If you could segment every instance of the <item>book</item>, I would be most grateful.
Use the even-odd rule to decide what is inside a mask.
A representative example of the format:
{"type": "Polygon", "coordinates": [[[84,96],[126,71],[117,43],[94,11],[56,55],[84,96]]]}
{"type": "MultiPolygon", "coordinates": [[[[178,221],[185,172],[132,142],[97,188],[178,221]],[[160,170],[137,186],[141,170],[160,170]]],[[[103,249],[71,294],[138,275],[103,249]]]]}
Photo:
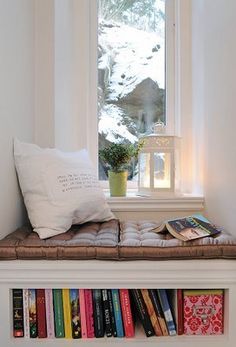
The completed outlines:
{"type": "Polygon", "coordinates": [[[47,336],[46,321],[46,317],[45,298],[45,289],[36,289],[36,304],[37,318],[38,334],[38,338],[46,338],[47,336]]]}
{"type": "Polygon", "coordinates": [[[72,328],[72,335],[73,339],[76,339],[81,338],[81,322],[80,313],[79,294],[79,290],[77,289],[70,289],[70,304],[71,310],[72,328]]]}
{"type": "Polygon", "coordinates": [[[168,330],[170,336],[171,335],[176,335],[176,328],[173,316],[169,302],[167,294],[167,291],[164,289],[158,289],[157,291],[160,302],[164,315],[168,330]]]}
{"type": "Polygon", "coordinates": [[[156,335],[158,336],[162,336],[163,335],[160,324],[158,318],[154,309],[154,307],[149,295],[148,289],[141,289],[141,291],[146,307],[148,313],[154,330],[156,335]]]}
{"type": "Polygon", "coordinates": [[[55,337],[54,322],[54,317],[53,298],[53,294],[52,289],[45,289],[45,305],[46,309],[47,335],[48,338],[53,338],[55,337]]]}
{"type": "Polygon", "coordinates": [[[117,337],[124,337],[124,333],[122,317],[121,310],[119,294],[119,290],[117,289],[112,289],[112,299],[114,311],[115,320],[117,335],[117,337]]]}
{"type": "Polygon", "coordinates": [[[103,316],[102,297],[102,293],[100,289],[93,289],[92,291],[93,295],[93,299],[94,315],[94,323],[95,337],[98,338],[104,337],[104,323],[103,316]]]}
{"type": "Polygon", "coordinates": [[[80,309],[81,327],[81,334],[82,338],[87,338],[87,330],[86,313],[85,298],[84,291],[86,290],[82,289],[79,289],[79,297],[80,309]]]}
{"type": "Polygon", "coordinates": [[[72,338],[72,319],[71,315],[70,298],[70,294],[69,289],[65,288],[63,289],[62,290],[63,308],[64,322],[65,338],[70,339],[72,338]]]}
{"type": "Polygon", "coordinates": [[[117,331],[116,327],[115,318],[114,309],[112,299],[112,293],[111,289],[108,289],[107,291],[109,306],[110,314],[111,318],[112,334],[115,337],[117,337],[117,331]]]}
{"type": "Polygon", "coordinates": [[[154,336],[155,334],[152,324],[143,299],[142,294],[140,289],[131,289],[130,291],[132,296],[135,307],[136,312],[141,323],[143,327],[145,333],[147,337],[154,336]]]}
{"type": "Polygon", "coordinates": [[[184,241],[188,241],[209,236],[214,236],[220,233],[221,229],[213,224],[207,219],[203,216],[199,214],[194,215],[176,219],[166,221],[155,228],[150,230],[157,232],[162,232],[167,230],[172,236],[180,240],[184,241]]]}
{"type": "Polygon", "coordinates": [[[151,300],[159,322],[161,329],[163,337],[164,336],[168,336],[169,334],[165,320],[164,314],[163,312],[155,289],[148,289],[149,295],[151,300]]]}
{"type": "Polygon", "coordinates": [[[181,289],[177,289],[177,298],[176,302],[177,310],[177,331],[178,335],[183,335],[184,333],[184,307],[183,294],[183,290],[181,289]]]}
{"type": "Polygon", "coordinates": [[[28,290],[29,300],[29,314],[30,332],[30,338],[35,338],[38,336],[37,323],[37,317],[36,298],[36,290],[34,289],[30,289],[28,290]]]}
{"type": "Polygon", "coordinates": [[[203,289],[199,290],[183,290],[184,302],[184,335],[219,335],[223,334],[223,330],[224,314],[223,310],[224,306],[224,291],[221,289],[207,289],[209,290],[203,289]]]}
{"type": "Polygon", "coordinates": [[[21,289],[14,289],[12,290],[13,306],[13,336],[16,337],[24,337],[24,323],[23,304],[23,290],[21,289]]]}
{"type": "Polygon", "coordinates": [[[102,289],[102,296],[103,306],[104,316],[105,328],[106,336],[111,338],[112,334],[111,315],[109,305],[108,297],[108,293],[107,289],[102,289]]]}
{"type": "Polygon", "coordinates": [[[93,307],[92,290],[90,289],[85,289],[84,293],[85,297],[86,313],[87,332],[87,336],[88,338],[92,338],[95,336],[94,331],[94,326],[93,311],[93,307]]]}
{"type": "Polygon", "coordinates": [[[23,307],[24,325],[24,336],[25,338],[29,338],[30,336],[30,332],[29,315],[29,294],[28,289],[23,289],[23,307]]]}
{"type": "Polygon", "coordinates": [[[64,322],[63,304],[62,293],[62,289],[53,289],[53,296],[54,314],[55,330],[55,334],[56,338],[61,338],[65,337],[64,322]]]}
{"type": "Polygon", "coordinates": [[[120,298],[121,309],[122,313],[123,323],[125,333],[125,337],[134,337],[135,334],[134,325],[131,308],[129,293],[128,289],[121,289],[119,290],[120,298]]]}
{"type": "Polygon", "coordinates": [[[183,335],[184,333],[183,313],[183,290],[181,289],[168,289],[167,292],[168,299],[169,301],[170,307],[173,317],[174,323],[175,321],[176,330],[178,335],[183,335]]]}

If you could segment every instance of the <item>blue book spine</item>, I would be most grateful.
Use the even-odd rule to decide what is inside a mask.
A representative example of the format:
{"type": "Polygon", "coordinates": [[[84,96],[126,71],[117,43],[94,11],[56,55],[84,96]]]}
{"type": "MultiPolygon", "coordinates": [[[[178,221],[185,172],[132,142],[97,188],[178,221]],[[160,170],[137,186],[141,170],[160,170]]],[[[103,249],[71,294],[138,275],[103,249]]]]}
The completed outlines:
{"type": "Polygon", "coordinates": [[[120,303],[119,294],[119,290],[117,289],[112,289],[112,298],[114,311],[115,321],[117,333],[117,337],[124,337],[124,332],[122,318],[120,303]]]}
{"type": "Polygon", "coordinates": [[[158,289],[157,291],[158,295],[161,305],[164,315],[167,326],[169,333],[169,335],[176,335],[176,328],[171,310],[169,303],[168,297],[165,289],[158,289]]]}

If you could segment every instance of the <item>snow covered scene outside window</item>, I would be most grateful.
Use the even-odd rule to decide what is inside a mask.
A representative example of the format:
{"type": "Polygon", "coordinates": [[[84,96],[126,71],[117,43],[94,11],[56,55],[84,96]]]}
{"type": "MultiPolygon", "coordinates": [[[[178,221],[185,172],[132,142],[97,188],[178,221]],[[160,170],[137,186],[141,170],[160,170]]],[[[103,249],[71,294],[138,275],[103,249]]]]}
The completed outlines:
{"type": "MultiPolygon", "coordinates": [[[[159,120],[165,123],[165,0],[98,0],[98,115],[99,149],[103,148],[112,143],[137,143],[139,138],[153,132],[153,125],[159,120]]],[[[137,160],[133,160],[129,168],[129,180],[137,181],[137,160]]],[[[107,180],[107,168],[99,161],[99,180],[107,180]]]]}

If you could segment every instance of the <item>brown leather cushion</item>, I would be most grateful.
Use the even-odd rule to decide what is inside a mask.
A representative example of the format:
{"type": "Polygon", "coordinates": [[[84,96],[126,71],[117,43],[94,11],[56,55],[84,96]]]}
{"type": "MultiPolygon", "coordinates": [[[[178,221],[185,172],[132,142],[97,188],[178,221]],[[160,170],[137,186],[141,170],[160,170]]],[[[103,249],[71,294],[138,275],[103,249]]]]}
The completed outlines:
{"type": "Polygon", "coordinates": [[[145,221],[132,221],[122,222],[119,229],[119,223],[116,219],[111,221],[102,223],[88,223],[78,226],[74,226],[67,232],[42,241],[36,233],[32,232],[32,228],[26,227],[20,228],[0,241],[0,260],[21,259],[58,259],[62,260],[90,259],[125,260],[146,259],[150,260],[191,259],[209,259],[213,258],[236,259],[236,238],[225,232],[223,232],[215,238],[207,237],[193,241],[185,242],[180,241],[174,238],[168,233],[155,233],[150,230],[157,225],[157,222],[145,221]]]}
{"type": "Polygon", "coordinates": [[[184,242],[173,237],[167,232],[157,233],[150,231],[161,223],[149,221],[129,221],[121,223],[119,250],[119,259],[157,259],[161,260],[182,259],[209,259],[213,258],[236,259],[236,238],[224,231],[215,237],[207,237],[192,241],[184,242]]]}
{"type": "Polygon", "coordinates": [[[74,226],[67,232],[42,241],[36,233],[29,227],[23,227],[10,234],[0,241],[0,259],[4,260],[17,259],[61,259],[118,259],[118,253],[119,222],[115,220],[101,223],[88,223],[81,225],[74,226]]]}

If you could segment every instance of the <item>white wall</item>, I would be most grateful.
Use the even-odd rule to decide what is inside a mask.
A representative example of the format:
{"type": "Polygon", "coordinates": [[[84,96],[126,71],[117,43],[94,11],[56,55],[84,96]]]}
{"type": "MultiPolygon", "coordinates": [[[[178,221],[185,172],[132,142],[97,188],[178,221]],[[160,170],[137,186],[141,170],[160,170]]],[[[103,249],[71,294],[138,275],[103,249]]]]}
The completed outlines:
{"type": "MultiPolygon", "coordinates": [[[[62,83],[64,78],[69,78],[64,85],[68,86],[71,78],[76,86],[80,71],[76,70],[77,77],[72,75],[66,60],[58,60],[56,68],[53,61],[56,48],[62,55],[63,49],[58,40],[55,47],[53,39],[55,30],[59,29],[59,22],[53,23],[54,0],[0,0],[0,137],[0,190],[1,194],[0,211],[1,236],[9,232],[22,223],[22,205],[15,174],[12,153],[12,140],[14,136],[26,141],[35,141],[45,146],[53,145],[55,139],[65,147],[69,145],[62,139],[65,133],[72,133],[75,148],[88,140],[80,139],[81,144],[75,140],[77,133],[77,126],[73,129],[60,127],[65,121],[65,113],[73,118],[78,114],[77,103],[74,108],[70,108],[68,94],[62,90],[57,91],[56,98],[62,97],[64,105],[68,106],[62,118],[58,117],[58,124],[54,120],[55,94],[54,96],[55,69],[66,68],[58,81],[62,83]],[[56,136],[54,132],[55,126],[64,130],[56,136]],[[35,21],[35,5],[37,16],[35,21]],[[36,130],[34,119],[36,119],[36,130]]],[[[236,51],[235,26],[236,0],[192,0],[193,74],[193,123],[195,131],[194,150],[198,157],[203,159],[196,163],[195,174],[201,177],[204,182],[204,192],[206,199],[206,210],[210,219],[234,231],[234,216],[236,216],[236,204],[234,200],[236,196],[235,172],[236,168],[236,153],[235,136],[236,122],[235,111],[236,51]]],[[[78,53],[70,42],[70,53],[79,58],[78,53]]],[[[87,110],[87,101],[79,99],[87,110]]],[[[77,95],[72,95],[72,101],[76,99],[77,95]]],[[[85,60],[88,56],[84,55],[80,58],[85,60]]],[[[75,21],[73,25],[81,25],[75,21]]],[[[76,0],[74,6],[80,3],[76,0]]],[[[79,128],[84,124],[77,124],[79,128]]],[[[63,1],[57,3],[63,5],[63,1]]]]}
{"type": "Polygon", "coordinates": [[[3,236],[13,230],[22,223],[23,213],[23,209],[20,196],[13,162],[12,141],[14,136],[25,141],[32,141],[34,134],[34,1],[30,0],[0,0],[0,223],[1,227],[0,236],[3,236]]]}
{"type": "Polygon", "coordinates": [[[236,41],[235,37],[236,27],[235,15],[236,11],[236,0],[193,0],[192,14],[193,18],[193,89],[194,119],[196,139],[195,143],[199,152],[203,149],[202,153],[206,165],[199,167],[199,174],[204,176],[204,192],[206,200],[206,211],[210,219],[236,234],[235,226],[236,210],[236,139],[236,50],[236,41]],[[204,147],[201,145],[204,140],[204,147]]]}
{"type": "Polygon", "coordinates": [[[54,97],[55,96],[54,85],[54,9],[54,0],[33,0],[35,3],[35,40],[34,44],[35,50],[35,142],[42,147],[54,147],[55,141],[54,97]]]}
{"type": "Polygon", "coordinates": [[[91,79],[90,71],[94,68],[96,77],[97,62],[96,57],[97,44],[96,27],[97,20],[96,13],[96,1],[92,0],[56,0],[55,3],[55,99],[55,146],[64,150],[77,150],[85,147],[90,151],[90,155],[95,164],[97,161],[97,152],[91,150],[97,140],[97,129],[96,122],[92,121],[92,126],[90,120],[97,113],[96,98],[94,94],[94,89],[96,90],[96,78],[91,79]],[[88,19],[92,12],[95,17],[92,21],[94,27],[92,30],[88,19]],[[92,81],[94,88],[89,87],[92,81]],[[90,47],[95,47],[92,51],[90,47]]]}
{"type": "MultiPolygon", "coordinates": [[[[63,150],[77,150],[85,147],[90,150],[90,142],[94,142],[97,137],[97,128],[91,137],[92,130],[87,121],[91,113],[91,107],[90,76],[88,72],[90,68],[91,55],[89,51],[91,39],[89,21],[88,21],[90,6],[90,2],[96,10],[96,2],[93,0],[35,0],[36,4],[35,19],[35,43],[36,53],[35,68],[36,76],[35,90],[36,112],[35,117],[36,121],[35,138],[36,143],[44,147],[55,146],[63,150]],[[82,133],[79,129],[83,129],[82,133]]],[[[94,59],[94,65],[96,69],[96,53],[94,59]]],[[[96,26],[96,18],[94,21],[96,26]]]]}

